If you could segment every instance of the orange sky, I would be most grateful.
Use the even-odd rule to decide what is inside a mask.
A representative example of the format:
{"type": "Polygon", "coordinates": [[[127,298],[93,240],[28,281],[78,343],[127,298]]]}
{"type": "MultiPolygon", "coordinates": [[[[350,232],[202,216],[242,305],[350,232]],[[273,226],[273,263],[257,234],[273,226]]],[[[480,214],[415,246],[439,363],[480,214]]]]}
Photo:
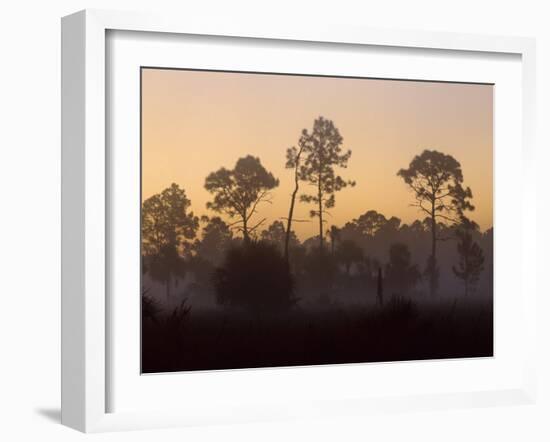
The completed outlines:
{"type": "MultiPolygon", "coordinates": [[[[204,206],[212,197],[203,187],[206,175],[222,167],[232,168],[238,158],[250,154],[260,157],[262,164],[280,180],[280,186],[273,191],[273,203],[260,206],[257,220],[267,217],[266,225],[287,215],[293,180],[292,171],[284,168],[286,148],[296,144],[303,128],[311,129],[315,118],[321,115],[334,121],[344,139],[343,149],[353,151],[347,168],[338,170],[343,178],[355,180],[357,184],[336,194],[336,204],[327,223],[339,226],[372,208],[388,216],[399,216],[405,223],[424,216],[408,205],[414,200],[406,185],[396,174],[400,168],[407,167],[413,156],[425,149],[435,149],[454,156],[462,165],[465,183],[473,192],[476,209],[470,216],[485,230],[493,225],[493,86],[403,81],[210,72],[152,69],[142,69],[142,179],[143,199],[161,191],[174,182],[184,188],[196,214],[215,215],[204,206]]],[[[317,233],[318,224],[313,221],[295,224],[296,233],[302,240],[317,233]]],[[[311,205],[299,203],[295,212],[297,218],[307,219],[311,205]]]]}

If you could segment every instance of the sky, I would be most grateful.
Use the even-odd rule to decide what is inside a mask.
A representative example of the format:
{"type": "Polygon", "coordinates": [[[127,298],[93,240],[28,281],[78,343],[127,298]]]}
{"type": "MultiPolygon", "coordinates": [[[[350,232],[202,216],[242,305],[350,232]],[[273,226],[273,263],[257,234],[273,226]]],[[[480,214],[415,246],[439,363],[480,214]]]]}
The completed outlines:
{"type": "MultiPolygon", "coordinates": [[[[347,169],[336,169],[342,177],[356,182],[356,186],[336,193],[336,204],[327,218],[327,228],[331,225],[341,226],[369,210],[376,210],[387,217],[398,216],[405,224],[424,217],[412,204],[414,199],[408,187],[397,175],[397,171],[408,166],[413,157],[425,149],[436,150],[451,155],[461,163],[465,186],[472,188],[475,210],[469,216],[484,230],[493,226],[493,86],[488,85],[326,77],[296,76],[277,74],[237,73],[155,69],[142,69],[142,200],[162,191],[174,182],[184,189],[191,202],[191,210],[197,215],[217,215],[205,206],[213,197],[203,188],[206,175],[223,167],[231,169],[239,158],[250,154],[260,158],[261,164],[281,181],[272,192],[272,203],[260,205],[255,220],[267,219],[263,227],[287,216],[293,184],[293,170],[285,168],[286,149],[297,145],[302,129],[312,130],[314,119],[322,116],[333,121],[343,138],[343,151],[353,150],[347,169]]],[[[310,204],[297,203],[294,217],[312,221],[295,223],[293,227],[301,241],[318,233],[318,223],[309,217],[310,204]]]]}

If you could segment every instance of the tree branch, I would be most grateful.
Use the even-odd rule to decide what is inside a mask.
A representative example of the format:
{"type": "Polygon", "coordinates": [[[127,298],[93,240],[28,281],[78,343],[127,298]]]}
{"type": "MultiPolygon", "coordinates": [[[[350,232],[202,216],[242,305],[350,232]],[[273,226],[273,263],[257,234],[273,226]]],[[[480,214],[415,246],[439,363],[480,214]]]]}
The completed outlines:
{"type": "Polygon", "coordinates": [[[262,220],[252,227],[251,227],[247,230],[250,232],[252,232],[258,227],[266,221],[266,218],[263,218],[262,220]]]}

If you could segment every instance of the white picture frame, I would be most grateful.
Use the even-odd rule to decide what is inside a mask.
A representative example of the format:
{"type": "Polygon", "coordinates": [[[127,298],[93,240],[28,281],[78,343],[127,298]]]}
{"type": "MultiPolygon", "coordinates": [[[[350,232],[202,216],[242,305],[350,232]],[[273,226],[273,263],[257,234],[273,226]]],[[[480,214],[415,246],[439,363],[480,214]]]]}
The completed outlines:
{"type": "Polygon", "coordinates": [[[393,411],[524,403],[535,401],[535,318],[536,314],[535,255],[536,193],[526,189],[535,188],[533,169],[535,162],[534,123],[535,91],[535,44],[533,39],[408,31],[395,31],[329,26],[294,27],[290,25],[240,22],[216,23],[191,17],[159,17],[148,14],[87,10],[63,18],[62,23],[62,423],[84,432],[163,427],[213,422],[241,422],[262,419],[367,413],[375,410],[393,411]],[[407,396],[394,394],[375,398],[326,398],[304,403],[292,403],[269,406],[239,406],[237,398],[233,414],[225,416],[204,412],[191,416],[184,411],[108,412],[110,346],[107,338],[110,312],[107,296],[109,230],[106,226],[111,202],[109,195],[106,120],[108,116],[106,73],[106,35],[108,31],[138,31],[168,34],[218,36],[349,45],[373,45],[382,47],[418,48],[474,52],[482,56],[487,53],[512,54],[521,57],[522,97],[521,145],[523,189],[521,193],[521,292],[523,315],[520,320],[525,339],[524,370],[521,383],[510,388],[407,396]]]}

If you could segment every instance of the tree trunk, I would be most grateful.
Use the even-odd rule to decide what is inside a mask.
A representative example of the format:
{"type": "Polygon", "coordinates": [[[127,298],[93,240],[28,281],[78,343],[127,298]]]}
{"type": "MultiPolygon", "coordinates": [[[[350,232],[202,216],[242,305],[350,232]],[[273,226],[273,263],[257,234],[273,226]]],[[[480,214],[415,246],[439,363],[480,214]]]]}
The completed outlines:
{"type": "Polygon", "coordinates": [[[431,222],[432,246],[431,250],[430,275],[430,295],[435,297],[436,293],[436,287],[437,283],[436,278],[436,244],[437,238],[436,233],[437,223],[436,225],[435,206],[435,199],[432,200],[431,217],[431,222]]]}
{"type": "Polygon", "coordinates": [[[323,218],[322,201],[321,180],[321,178],[319,174],[318,183],[318,194],[319,216],[319,222],[320,236],[319,234],[320,240],[320,254],[323,254],[323,218]]]}
{"type": "MultiPolygon", "coordinates": [[[[295,203],[295,199],[297,195],[299,188],[299,184],[297,172],[297,167],[296,165],[295,174],[295,188],[293,192],[291,197],[291,201],[287,223],[287,226],[285,234],[285,240],[284,257],[288,264],[289,258],[289,244],[293,214],[295,203]]],[[[299,159],[299,154],[298,157],[299,159]]]]}
{"type": "Polygon", "coordinates": [[[289,243],[291,230],[292,220],[295,202],[296,195],[298,191],[298,187],[297,185],[291,196],[291,201],[287,223],[287,226],[285,234],[284,257],[287,262],[289,261],[289,243]]]}
{"type": "Polygon", "coordinates": [[[243,239],[245,243],[249,243],[250,239],[249,240],[249,235],[248,231],[247,222],[246,211],[243,217],[243,239]]]}
{"type": "Polygon", "coordinates": [[[297,154],[295,160],[294,171],[294,175],[295,187],[293,192],[291,196],[291,201],[287,223],[287,228],[285,234],[285,240],[284,257],[288,264],[289,258],[289,244],[293,214],[295,204],[295,200],[299,189],[299,180],[298,171],[300,163],[300,157],[303,149],[303,145],[300,145],[300,149],[297,154]]]}

